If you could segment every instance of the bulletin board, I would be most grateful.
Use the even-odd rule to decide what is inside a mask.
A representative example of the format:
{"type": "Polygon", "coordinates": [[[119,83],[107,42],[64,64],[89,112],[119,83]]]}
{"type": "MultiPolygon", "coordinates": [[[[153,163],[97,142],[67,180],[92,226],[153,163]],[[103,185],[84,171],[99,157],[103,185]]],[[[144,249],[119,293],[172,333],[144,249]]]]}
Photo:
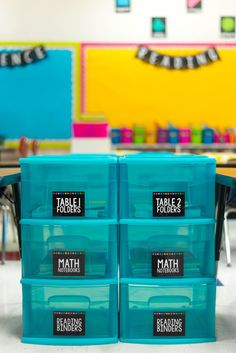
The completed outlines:
{"type": "Polygon", "coordinates": [[[80,96],[78,91],[80,78],[79,61],[80,48],[79,44],[71,43],[25,43],[0,43],[0,51],[23,50],[41,44],[45,47],[47,54],[46,58],[35,63],[12,68],[4,67],[0,67],[0,115],[1,119],[0,134],[5,136],[8,139],[17,139],[22,136],[39,139],[67,139],[71,137],[71,122],[79,115],[80,109],[80,96]]]}
{"type": "Polygon", "coordinates": [[[236,121],[235,98],[236,66],[236,47],[234,43],[225,45],[219,44],[190,44],[147,45],[150,49],[155,50],[162,54],[182,56],[189,55],[194,55],[211,46],[215,46],[222,60],[197,69],[187,70],[170,70],[145,63],[139,59],[134,58],[139,44],[126,45],[118,44],[83,44],[81,58],[81,106],[83,112],[106,114],[112,126],[132,125],[134,123],[140,123],[151,126],[154,122],[163,125],[171,121],[179,126],[206,124],[221,128],[235,125],[236,121]]]}

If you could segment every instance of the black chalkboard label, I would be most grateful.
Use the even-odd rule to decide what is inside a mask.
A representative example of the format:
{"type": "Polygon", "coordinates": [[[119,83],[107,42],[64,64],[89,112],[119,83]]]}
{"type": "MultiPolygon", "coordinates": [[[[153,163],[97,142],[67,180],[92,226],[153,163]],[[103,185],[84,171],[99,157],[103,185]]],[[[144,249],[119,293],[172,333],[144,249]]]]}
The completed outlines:
{"type": "Polygon", "coordinates": [[[54,251],[53,254],[53,275],[56,276],[84,276],[85,274],[85,252],[73,251],[54,251]]]}
{"type": "Polygon", "coordinates": [[[151,254],[152,258],[152,276],[155,277],[182,277],[184,274],[184,256],[183,252],[154,252],[151,254]]]}
{"type": "Polygon", "coordinates": [[[57,336],[85,336],[85,312],[70,312],[68,311],[64,312],[60,312],[56,311],[58,312],[53,312],[53,334],[57,336]]]}
{"type": "Polygon", "coordinates": [[[153,192],[153,217],[169,217],[173,216],[174,217],[180,217],[185,215],[185,193],[183,192],[153,192]]]}
{"type": "Polygon", "coordinates": [[[154,312],[153,315],[153,336],[185,336],[185,313],[183,312],[154,312]]]}
{"type": "Polygon", "coordinates": [[[53,216],[70,216],[81,217],[85,216],[85,192],[53,192],[52,194],[53,212],[53,216]]]}

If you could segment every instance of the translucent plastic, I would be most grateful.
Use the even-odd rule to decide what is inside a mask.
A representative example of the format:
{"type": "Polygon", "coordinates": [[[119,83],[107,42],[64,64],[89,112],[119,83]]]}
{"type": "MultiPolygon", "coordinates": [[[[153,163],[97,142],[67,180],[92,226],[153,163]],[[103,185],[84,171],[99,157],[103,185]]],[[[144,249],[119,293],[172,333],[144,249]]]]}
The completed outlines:
{"type": "Polygon", "coordinates": [[[127,284],[132,280],[128,279],[121,281],[120,304],[120,340],[124,342],[158,344],[195,343],[200,342],[215,341],[215,306],[216,284],[214,279],[191,280],[160,280],[155,284],[151,284],[151,281],[134,283],[127,284]],[[175,330],[176,326],[164,327],[164,330],[160,329],[158,334],[155,319],[163,313],[167,319],[177,318],[180,316],[185,318],[185,324],[182,323],[183,330],[175,330]]]}
{"type": "Polygon", "coordinates": [[[117,218],[117,157],[110,155],[66,155],[64,156],[39,156],[26,158],[20,160],[21,166],[22,194],[22,218],[28,219],[31,218],[53,218],[53,193],[58,192],[80,192],[84,193],[84,215],[78,219],[86,218],[90,219],[99,218],[117,218]]]}
{"type": "Polygon", "coordinates": [[[22,272],[24,278],[56,278],[63,276],[64,279],[71,278],[76,278],[76,271],[80,270],[81,266],[73,265],[73,257],[83,261],[83,273],[77,272],[79,279],[94,278],[117,278],[117,225],[115,221],[106,222],[105,220],[84,221],[62,220],[22,220],[22,272]],[[67,270],[69,272],[57,272],[56,277],[53,270],[55,258],[59,253],[61,261],[61,266],[59,271],[63,271],[67,270]],[[63,253],[67,252],[66,258],[72,261],[71,265],[68,270],[65,263],[63,266],[63,253]],[[79,255],[76,258],[77,253],[82,253],[82,260],[79,255]]]}
{"type": "Polygon", "coordinates": [[[214,221],[209,219],[191,220],[186,219],[182,220],[172,220],[122,220],[120,226],[120,271],[121,277],[150,278],[157,276],[162,276],[171,277],[175,276],[186,277],[215,277],[215,252],[214,221]],[[163,257],[167,259],[166,265],[166,269],[161,261],[157,273],[155,268],[156,264],[152,261],[156,256],[163,259],[162,253],[170,254],[163,257]],[[175,259],[178,254],[183,258],[183,272],[179,271],[180,264],[178,262],[173,265],[169,259],[175,259]]]}
{"type": "MultiPolygon", "coordinates": [[[[129,155],[119,158],[120,182],[120,198],[119,207],[120,218],[154,218],[153,213],[153,201],[154,193],[181,193],[185,196],[184,205],[184,214],[180,217],[187,218],[213,218],[215,210],[215,160],[204,156],[163,154],[163,155],[153,153],[146,156],[143,154],[138,154],[134,157],[129,155]]],[[[165,217],[170,217],[177,216],[177,214],[171,215],[165,214],[165,217]]]]}
{"type": "Polygon", "coordinates": [[[47,280],[43,281],[39,280],[22,280],[23,288],[23,333],[22,342],[27,343],[65,345],[76,345],[99,344],[117,342],[117,338],[118,334],[117,329],[118,316],[117,297],[117,285],[114,281],[106,282],[102,280],[98,281],[72,281],[55,280],[51,281],[47,280]],[[55,315],[61,316],[65,313],[70,319],[70,315],[79,315],[82,314],[84,318],[83,324],[83,335],[79,331],[65,330],[59,336],[55,329],[55,315]]]}

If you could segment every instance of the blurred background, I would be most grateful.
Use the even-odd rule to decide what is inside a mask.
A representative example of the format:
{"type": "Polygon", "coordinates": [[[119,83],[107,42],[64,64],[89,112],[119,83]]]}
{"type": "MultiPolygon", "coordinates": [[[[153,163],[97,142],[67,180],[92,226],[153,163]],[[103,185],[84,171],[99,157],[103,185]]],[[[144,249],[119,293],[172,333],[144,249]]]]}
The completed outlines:
{"type": "MultiPolygon", "coordinates": [[[[170,151],[176,153],[193,153],[216,157],[217,167],[236,167],[236,123],[235,100],[236,64],[236,0],[49,0],[0,0],[0,168],[19,168],[19,157],[41,154],[96,153],[133,153],[139,151],[170,151]]],[[[12,191],[10,187],[1,190],[0,202],[2,218],[1,224],[6,243],[1,254],[6,266],[14,266],[14,278],[19,276],[19,264],[15,267],[9,260],[19,260],[15,215],[11,203],[12,191]]],[[[236,208],[236,193],[232,189],[227,206],[226,221],[230,243],[224,244],[219,271],[219,282],[224,286],[232,285],[236,260],[235,220],[236,208]],[[226,254],[225,249],[228,244],[230,251],[226,254]]],[[[232,325],[220,333],[219,348],[223,339],[228,339],[234,348],[232,336],[235,332],[235,322],[232,318],[232,325]]],[[[226,300],[232,307],[236,299],[230,299],[228,291],[221,294],[220,305],[226,300]]],[[[0,272],[3,279],[10,275],[6,272],[0,272]]],[[[15,343],[13,339],[12,351],[16,349],[15,343]]],[[[219,321],[222,329],[224,321],[219,321]]]]}
{"type": "Polygon", "coordinates": [[[1,163],[16,162],[19,155],[37,153],[54,153],[137,150],[170,150],[176,152],[196,152],[215,156],[219,164],[230,162],[235,159],[236,138],[235,125],[234,93],[236,52],[235,47],[235,21],[236,5],[234,0],[219,1],[209,0],[205,1],[169,0],[165,1],[105,0],[77,0],[27,1],[1,0],[1,27],[0,114],[1,118],[0,143],[1,163]],[[140,44],[149,51],[142,56],[140,52],[140,44]],[[213,47],[216,55],[209,55],[208,49],[213,47]],[[149,56],[152,51],[159,56],[149,56]]]}

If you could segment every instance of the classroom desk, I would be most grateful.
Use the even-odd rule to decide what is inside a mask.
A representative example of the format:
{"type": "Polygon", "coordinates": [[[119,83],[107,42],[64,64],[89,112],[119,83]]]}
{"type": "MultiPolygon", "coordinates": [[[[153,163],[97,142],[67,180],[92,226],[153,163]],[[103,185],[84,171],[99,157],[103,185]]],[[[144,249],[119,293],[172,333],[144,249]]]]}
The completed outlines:
{"type": "Polygon", "coordinates": [[[16,148],[7,148],[3,146],[0,146],[0,161],[2,158],[2,154],[7,153],[7,154],[9,153],[14,154],[18,151],[17,150],[16,148]]]}
{"type": "Polygon", "coordinates": [[[20,167],[19,160],[5,160],[1,161],[0,159],[0,168],[18,168],[20,167]]]}
{"type": "Polygon", "coordinates": [[[224,216],[226,203],[228,199],[229,193],[231,188],[236,188],[236,168],[230,168],[226,167],[228,168],[217,168],[216,180],[217,190],[217,209],[216,222],[217,220],[216,227],[216,236],[215,253],[216,261],[219,261],[220,257],[220,253],[222,238],[223,225],[224,221],[224,216]]]}
{"type": "Polygon", "coordinates": [[[21,209],[20,200],[20,168],[0,168],[0,187],[5,187],[9,185],[12,185],[13,195],[15,207],[15,212],[17,229],[19,246],[20,252],[21,254],[21,239],[20,218],[21,209]]]}

